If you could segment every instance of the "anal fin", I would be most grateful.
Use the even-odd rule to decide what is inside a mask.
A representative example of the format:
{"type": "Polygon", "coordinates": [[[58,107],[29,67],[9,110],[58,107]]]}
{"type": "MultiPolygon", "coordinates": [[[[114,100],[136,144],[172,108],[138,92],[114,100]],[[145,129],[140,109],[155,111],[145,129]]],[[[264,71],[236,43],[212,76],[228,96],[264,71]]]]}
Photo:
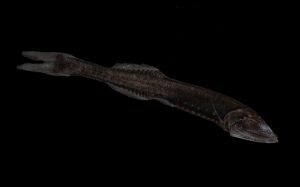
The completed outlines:
{"type": "Polygon", "coordinates": [[[150,99],[139,94],[127,89],[111,84],[108,83],[109,86],[114,90],[131,98],[137,99],[140,100],[150,100],[150,99]]]}

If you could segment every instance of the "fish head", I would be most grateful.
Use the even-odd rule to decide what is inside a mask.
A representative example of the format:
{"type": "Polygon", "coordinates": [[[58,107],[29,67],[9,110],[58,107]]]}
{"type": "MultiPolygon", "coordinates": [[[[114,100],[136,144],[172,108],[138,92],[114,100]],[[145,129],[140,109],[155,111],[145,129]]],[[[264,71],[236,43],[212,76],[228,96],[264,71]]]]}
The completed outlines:
{"type": "Polygon", "coordinates": [[[241,109],[235,110],[227,114],[224,119],[225,127],[225,128],[230,134],[230,136],[250,141],[262,143],[277,143],[278,141],[276,134],[272,131],[268,124],[254,111],[250,109],[246,108],[245,109],[241,109]]]}

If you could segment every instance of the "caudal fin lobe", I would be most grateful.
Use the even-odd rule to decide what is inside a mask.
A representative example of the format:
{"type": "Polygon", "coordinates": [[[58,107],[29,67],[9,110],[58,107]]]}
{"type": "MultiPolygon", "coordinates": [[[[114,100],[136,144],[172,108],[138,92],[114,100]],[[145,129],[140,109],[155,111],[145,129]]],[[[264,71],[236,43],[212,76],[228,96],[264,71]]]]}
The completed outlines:
{"type": "Polygon", "coordinates": [[[64,63],[62,59],[69,57],[76,58],[73,56],[68,54],[56,52],[48,52],[28,51],[22,51],[22,56],[35,61],[42,61],[42,63],[32,64],[34,63],[27,63],[17,66],[17,69],[34,72],[37,72],[55,76],[70,76],[70,72],[64,71],[58,71],[58,67],[63,63],[64,63]]]}

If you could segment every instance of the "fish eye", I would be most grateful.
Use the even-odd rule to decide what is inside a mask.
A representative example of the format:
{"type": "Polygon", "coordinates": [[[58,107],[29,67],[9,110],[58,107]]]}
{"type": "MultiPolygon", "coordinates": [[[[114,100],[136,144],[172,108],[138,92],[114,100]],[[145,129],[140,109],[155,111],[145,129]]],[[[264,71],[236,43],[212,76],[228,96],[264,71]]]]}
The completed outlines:
{"type": "Polygon", "coordinates": [[[240,120],[236,122],[231,126],[234,126],[236,129],[241,130],[245,127],[244,126],[243,120],[240,120]]]}

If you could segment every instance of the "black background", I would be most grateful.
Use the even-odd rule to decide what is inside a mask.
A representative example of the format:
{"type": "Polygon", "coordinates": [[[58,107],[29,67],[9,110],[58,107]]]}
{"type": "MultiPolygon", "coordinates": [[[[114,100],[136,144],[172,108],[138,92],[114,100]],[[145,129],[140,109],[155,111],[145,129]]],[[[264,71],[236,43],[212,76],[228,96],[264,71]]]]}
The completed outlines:
{"type": "Polygon", "coordinates": [[[204,172],[209,176],[226,174],[230,169],[232,176],[238,176],[250,183],[267,176],[276,182],[282,179],[281,174],[297,167],[297,140],[295,123],[288,122],[291,116],[288,108],[284,107],[290,98],[285,97],[292,91],[286,79],[289,75],[290,61],[286,60],[283,44],[287,38],[282,37],[282,26],[287,25],[280,6],[264,5],[190,4],[177,1],[170,4],[127,4],[80,4],[44,3],[21,6],[16,20],[10,23],[17,28],[12,31],[14,35],[12,42],[17,49],[13,57],[17,65],[29,61],[20,55],[24,50],[65,52],[86,60],[106,66],[111,66],[117,63],[145,63],[158,68],[168,76],[183,81],[206,87],[233,97],[256,110],[265,120],[279,137],[279,144],[260,144],[232,138],[213,123],[152,101],[145,102],[132,99],[113,91],[105,84],[79,77],[63,78],[15,70],[16,83],[12,86],[15,94],[15,106],[13,110],[15,123],[11,124],[14,134],[8,141],[14,142],[14,157],[22,167],[21,172],[29,168],[42,171],[46,169],[64,172],[82,172],[81,169],[90,171],[112,173],[116,170],[124,174],[132,169],[139,170],[154,170],[160,176],[183,168],[197,176],[199,172],[204,172]],[[255,173],[250,177],[243,174],[251,174],[251,169],[255,173]]]}

